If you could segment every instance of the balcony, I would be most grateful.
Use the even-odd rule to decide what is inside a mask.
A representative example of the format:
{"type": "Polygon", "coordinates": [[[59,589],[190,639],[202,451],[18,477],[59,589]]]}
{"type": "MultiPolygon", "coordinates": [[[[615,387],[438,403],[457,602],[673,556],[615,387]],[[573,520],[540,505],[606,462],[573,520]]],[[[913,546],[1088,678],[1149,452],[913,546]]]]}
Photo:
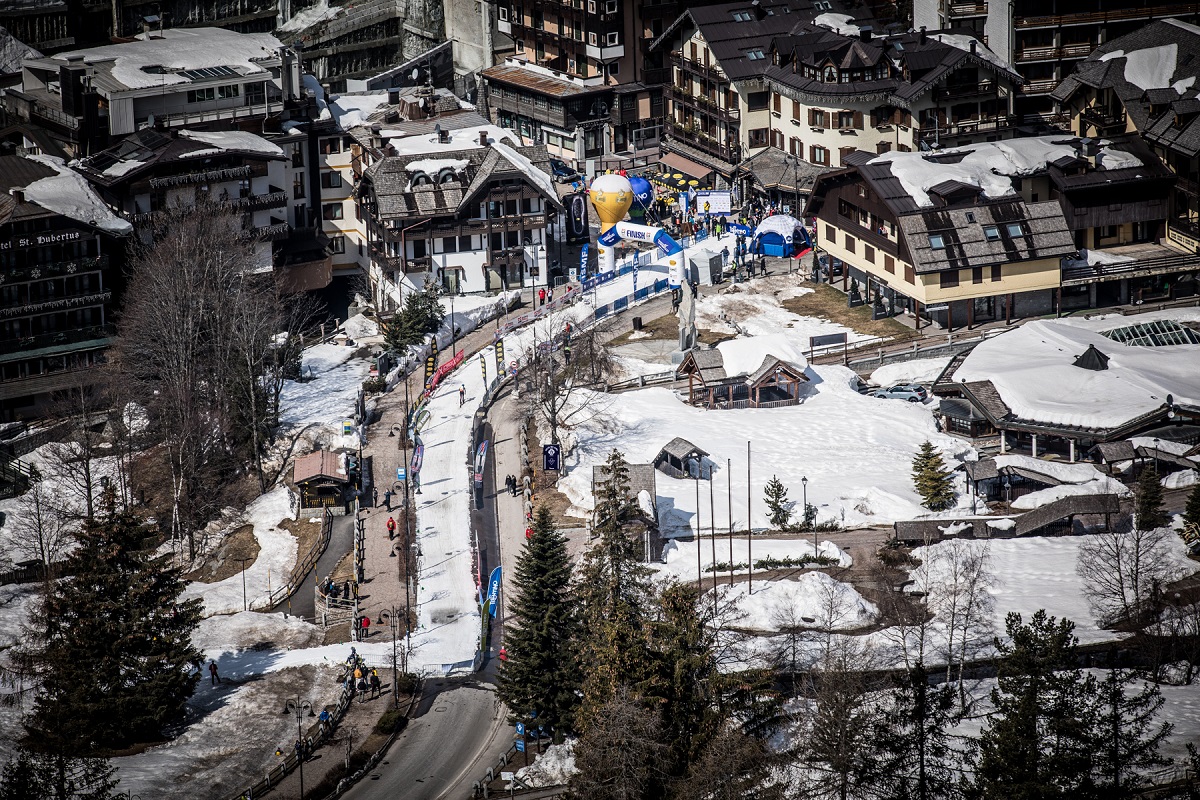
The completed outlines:
{"type": "Polygon", "coordinates": [[[988,13],[988,2],[962,2],[949,4],[949,15],[953,18],[962,18],[980,16],[986,16],[988,13]]]}
{"type": "Polygon", "coordinates": [[[251,212],[285,207],[288,203],[288,197],[286,192],[279,190],[265,194],[250,195],[229,200],[229,205],[237,209],[251,212]]]}
{"type": "Polygon", "coordinates": [[[102,374],[96,366],[89,366],[0,381],[0,401],[36,395],[75,389],[82,385],[89,385],[96,382],[102,374]],[[85,377],[90,372],[90,377],[85,377]]]}
{"type": "Polygon", "coordinates": [[[718,103],[704,96],[693,95],[683,88],[672,85],[669,89],[669,95],[672,102],[679,106],[690,108],[698,112],[737,126],[740,116],[738,110],[722,108],[718,103]]]}
{"type": "Polygon", "coordinates": [[[291,227],[286,223],[280,223],[271,225],[254,228],[250,232],[254,238],[260,241],[283,241],[289,239],[292,233],[291,227]]]}
{"type": "Polygon", "coordinates": [[[589,44],[584,47],[588,57],[605,62],[611,61],[623,58],[625,54],[625,49],[623,44],[609,45],[600,45],[596,46],[589,44]]]}
{"type": "Polygon", "coordinates": [[[0,317],[7,318],[31,316],[51,312],[66,311],[84,307],[100,305],[110,302],[112,298],[112,292],[105,291],[92,293],[80,294],[42,300],[4,307],[0,307],[0,317]]]}
{"type": "Polygon", "coordinates": [[[740,158],[740,148],[736,145],[724,145],[714,138],[695,129],[686,127],[668,118],[667,123],[667,133],[669,139],[682,142],[706,154],[711,155],[722,160],[728,164],[735,164],[740,158]]]}
{"type": "Polygon", "coordinates": [[[1080,43],[1078,44],[1070,44],[1057,47],[1051,45],[1045,46],[1026,47],[1016,53],[1015,60],[1019,63],[1025,63],[1087,57],[1095,47],[1089,43],[1080,43]]]}
{"type": "Polygon", "coordinates": [[[990,95],[996,93],[996,82],[989,80],[985,80],[978,83],[948,85],[934,89],[936,99],[950,100],[968,98],[986,94],[990,95]]]}
{"type": "Polygon", "coordinates": [[[1018,17],[1013,20],[1013,28],[1022,29],[1056,27],[1070,25],[1097,24],[1126,20],[1145,20],[1155,18],[1192,15],[1200,13],[1200,3],[1180,3],[1146,8],[1142,7],[1117,8],[1098,12],[1061,15],[1018,17]]]}
{"type": "Polygon", "coordinates": [[[1041,95],[1048,94],[1056,88],[1060,81],[1056,78],[1046,79],[1032,80],[1018,90],[1021,94],[1028,95],[1041,95]]]}
{"type": "Polygon", "coordinates": [[[96,256],[53,262],[42,262],[3,273],[3,282],[10,285],[23,282],[46,279],[52,277],[101,271],[108,267],[109,260],[107,255],[96,256]]]}
{"type": "Polygon", "coordinates": [[[1100,109],[1093,107],[1086,107],[1080,113],[1081,120],[1096,129],[1097,134],[1109,133],[1115,134],[1125,131],[1127,120],[1123,107],[1119,113],[1112,113],[1105,109],[1100,109]]]}
{"type": "Polygon", "coordinates": [[[976,119],[967,119],[935,124],[931,122],[922,123],[920,130],[920,138],[924,141],[932,141],[936,139],[975,134],[982,132],[992,132],[1004,130],[1013,127],[1017,124],[1017,118],[1013,116],[999,116],[976,119]]]}
{"type": "MultiPolygon", "coordinates": [[[[151,179],[149,183],[152,189],[170,188],[189,185],[219,183],[219,182],[244,179],[252,176],[252,169],[250,165],[241,166],[219,169],[198,171],[151,179]]],[[[149,216],[147,215],[134,215],[138,216],[149,216]]]]}
{"type": "Polygon", "coordinates": [[[681,52],[675,51],[670,54],[670,59],[672,64],[684,71],[719,83],[727,86],[730,81],[714,66],[709,66],[684,57],[681,52]]]}
{"type": "Polygon", "coordinates": [[[0,354],[18,354],[22,357],[31,357],[71,351],[77,349],[83,349],[107,346],[111,338],[115,333],[115,326],[107,325],[8,339],[0,340],[0,354]],[[35,351],[52,348],[54,353],[39,353],[35,351]],[[71,345],[81,345],[72,348],[71,345]]]}

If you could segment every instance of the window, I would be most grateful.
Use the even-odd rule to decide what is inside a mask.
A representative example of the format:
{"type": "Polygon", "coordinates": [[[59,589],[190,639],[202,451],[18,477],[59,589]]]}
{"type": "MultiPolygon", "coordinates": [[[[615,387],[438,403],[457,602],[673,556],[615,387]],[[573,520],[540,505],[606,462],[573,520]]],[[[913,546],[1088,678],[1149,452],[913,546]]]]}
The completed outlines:
{"type": "Polygon", "coordinates": [[[617,0],[606,0],[605,5],[605,13],[610,14],[616,13],[618,9],[618,4],[617,0]]]}
{"type": "Polygon", "coordinates": [[[763,91],[751,92],[747,94],[747,105],[749,111],[754,111],[767,110],[769,102],[769,92],[763,91]]]}
{"type": "Polygon", "coordinates": [[[322,209],[322,216],[324,220],[339,220],[343,219],[343,212],[342,203],[333,203],[323,204],[322,209]]]}
{"type": "Polygon", "coordinates": [[[345,254],[345,236],[342,235],[330,236],[330,249],[333,254],[345,254]]]}
{"type": "Polygon", "coordinates": [[[458,246],[459,252],[467,252],[473,250],[472,236],[468,235],[459,236],[458,246]]]}
{"type": "Polygon", "coordinates": [[[883,259],[885,271],[894,274],[895,272],[895,263],[893,257],[889,255],[885,254],[883,259]]]}
{"type": "Polygon", "coordinates": [[[217,87],[217,99],[229,99],[239,97],[241,93],[239,85],[233,84],[217,87]]]}
{"type": "Polygon", "coordinates": [[[306,195],[306,188],[305,173],[295,173],[293,179],[293,199],[303,199],[306,195]]]}
{"type": "Polygon", "coordinates": [[[981,284],[983,281],[983,267],[973,267],[972,270],[972,284],[981,284]]]}
{"type": "Polygon", "coordinates": [[[852,146],[839,148],[839,161],[841,166],[848,166],[846,159],[857,149],[852,146]]]}
{"type": "Polygon", "coordinates": [[[620,36],[619,32],[608,32],[606,35],[606,44],[609,46],[615,46],[619,44],[620,36]]]}
{"type": "Polygon", "coordinates": [[[864,259],[870,263],[875,264],[875,250],[872,246],[864,244],[864,259]]]}
{"type": "Polygon", "coordinates": [[[959,286],[959,274],[958,270],[948,270],[940,273],[940,288],[953,288],[959,286]]]}
{"type": "Polygon", "coordinates": [[[782,98],[778,93],[772,95],[772,101],[773,111],[777,114],[781,113],[782,98]]]}
{"type": "Polygon", "coordinates": [[[853,236],[846,234],[844,245],[846,251],[851,254],[855,254],[857,240],[853,236]]]}
{"type": "Polygon", "coordinates": [[[445,237],[441,239],[441,251],[444,253],[457,253],[457,238],[452,236],[450,237],[445,237]]]}
{"type": "Polygon", "coordinates": [[[619,72],[619,63],[614,61],[608,64],[608,74],[611,76],[617,76],[619,72]]]}
{"type": "Polygon", "coordinates": [[[984,226],[983,231],[987,241],[992,242],[996,241],[1000,239],[1000,234],[998,226],[991,225],[989,226],[984,226]]]}
{"type": "Polygon", "coordinates": [[[836,244],[837,240],[836,235],[836,229],[831,225],[826,224],[826,237],[827,241],[831,244],[836,244]]]}
{"type": "Polygon", "coordinates": [[[265,93],[264,84],[260,82],[252,83],[246,85],[246,101],[247,105],[258,105],[265,102],[265,93]]]}
{"type": "Polygon", "coordinates": [[[498,6],[498,17],[499,21],[505,22],[509,21],[509,8],[506,6],[498,6]]]}
{"type": "Polygon", "coordinates": [[[193,103],[209,101],[215,99],[215,90],[212,86],[204,89],[190,90],[187,93],[187,103],[193,103]]]}
{"type": "Polygon", "coordinates": [[[829,152],[826,148],[818,146],[810,146],[810,162],[814,164],[825,165],[829,165],[829,152]]]}
{"type": "Polygon", "coordinates": [[[837,127],[843,129],[854,128],[854,111],[839,111],[837,114],[837,127]]]}
{"type": "Polygon", "coordinates": [[[1019,223],[1009,223],[1005,226],[1010,237],[1020,237],[1024,235],[1021,224],[1019,223]]]}
{"type": "Polygon", "coordinates": [[[334,154],[338,154],[342,152],[342,142],[340,137],[330,137],[321,140],[320,145],[322,153],[326,155],[334,154]]]}
{"type": "Polygon", "coordinates": [[[764,147],[768,146],[769,138],[769,128],[759,128],[757,129],[751,129],[748,133],[748,141],[750,147],[764,147]]]}
{"type": "Polygon", "coordinates": [[[763,49],[753,49],[746,51],[746,58],[752,61],[765,59],[765,55],[763,49]]]}
{"type": "Polygon", "coordinates": [[[966,212],[966,219],[968,223],[975,223],[976,219],[973,212],[966,212]]]}
{"type": "Polygon", "coordinates": [[[801,140],[796,137],[791,137],[789,141],[789,150],[790,154],[803,158],[803,145],[801,140]]]}
{"type": "Polygon", "coordinates": [[[945,249],[945,242],[942,234],[930,234],[929,239],[931,248],[938,250],[945,249]]]}
{"type": "Polygon", "coordinates": [[[809,124],[811,127],[822,128],[828,127],[828,112],[816,109],[810,109],[809,114],[809,124]]]}
{"type": "Polygon", "coordinates": [[[799,101],[793,100],[792,103],[792,119],[798,121],[801,119],[801,105],[799,101]]]}
{"type": "Polygon", "coordinates": [[[335,170],[327,171],[321,173],[321,182],[322,188],[338,188],[342,186],[342,178],[340,172],[335,170]]]}
{"type": "Polygon", "coordinates": [[[734,11],[732,15],[735,22],[748,22],[752,20],[752,17],[750,13],[745,11],[734,11]]]}
{"type": "Polygon", "coordinates": [[[997,264],[991,266],[991,273],[990,277],[991,281],[998,282],[1002,280],[1002,265],[997,264]]]}

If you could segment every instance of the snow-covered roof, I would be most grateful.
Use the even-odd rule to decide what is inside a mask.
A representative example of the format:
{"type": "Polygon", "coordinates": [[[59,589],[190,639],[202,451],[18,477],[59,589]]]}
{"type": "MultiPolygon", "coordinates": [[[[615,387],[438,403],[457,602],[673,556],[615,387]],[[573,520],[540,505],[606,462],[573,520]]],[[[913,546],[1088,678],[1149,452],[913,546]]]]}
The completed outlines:
{"type": "Polygon", "coordinates": [[[26,59],[42,58],[42,53],[22,42],[3,28],[0,28],[0,74],[16,73],[20,72],[22,61],[26,59]]]}
{"type": "Polygon", "coordinates": [[[127,89],[141,89],[189,83],[195,80],[210,81],[209,77],[192,76],[184,73],[191,70],[220,69],[233,70],[234,76],[268,72],[257,62],[261,60],[277,60],[281,43],[273,35],[264,33],[244,34],[218,28],[172,28],[153,32],[152,37],[140,33],[135,41],[55,54],[50,60],[64,63],[75,56],[82,57],[84,63],[97,66],[108,64],[111,79],[127,89]]]}
{"type": "Polygon", "coordinates": [[[826,12],[815,17],[813,21],[816,25],[830,29],[839,34],[857,36],[861,30],[860,26],[853,24],[853,17],[849,15],[838,13],[826,12]]]}
{"type": "Polygon", "coordinates": [[[365,123],[370,115],[389,102],[388,93],[384,91],[363,94],[331,96],[328,109],[340,128],[345,131],[365,123]]]}
{"type": "Polygon", "coordinates": [[[334,19],[346,9],[340,6],[330,6],[327,0],[318,0],[313,5],[297,13],[277,28],[278,33],[295,33],[322,22],[334,19]]]}
{"type": "MultiPolygon", "coordinates": [[[[279,146],[254,133],[238,131],[223,131],[217,132],[182,130],[178,133],[181,137],[212,145],[218,151],[234,151],[260,153],[273,156],[283,157],[284,152],[279,146]]],[[[204,150],[187,154],[190,156],[207,155],[210,151],[204,150]]]]}
{"type": "Polygon", "coordinates": [[[718,343],[716,347],[722,356],[724,371],[728,377],[747,375],[758,369],[767,357],[774,357],[787,362],[801,372],[807,368],[807,360],[801,345],[792,337],[781,333],[747,337],[740,337],[718,343]]]}
{"type": "Polygon", "coordinates": [[[1114,429],[1140,417],[1165,408],[1168,393],[1177,405],[1200,408],[1200,345],[1149,347],[1121,344],[1102,335],[1101,331],[1122,325],[1121,320],[1034,321],[977,345],[953,374],[953,382],[990,381],[1015,418],[1044,425],[1077,427],[1099,430],[1114,429]],[[1073,361],[1093,344],[1110,358],[1107,370],[1096,371],[1075,366],[1073,361]]]}
{"type": "Polygon", "coordinates": [[[96,194],[84,178],[66,166],[61,158],[43,155],[28,155],[24,157],[53,169],[57,174],[31,182],[24,189],[26,199],[54,212],[114,234],[124,235],[132,232],[132,224],[117,216],[96,194]]]}
{"type": "Polygon", "coordinates": [[[556,199],[558,195],[554,185],[548,173],[536,167],[529,158],[502,141],[503,136],[497,136],[491,143],[493,149],[520,171],[547,195],[556,199]]]}
{"type": "Polygon", "coordinates": [[[443,143],[436,133],[426,133],[407,135],[404,131],[396,129],[382,129],[379,135],[386,140],[389,145],[395,148],[397,155],[412,155],[442,153],[485,146],[480,143],[480,134],[485,132],[489,143],[498,142],[506,139],[514,145],[521,145],[514,133],[503,128],[489,124],[443,130],[448,140],[443,143]]]}
{"type": "Polygon", "coordinates": [[[875,156],[867,164],[888,164],[892,174],[918,206],[931,208],[934,204],[928,193],[931,188],[947,181],[953,181],[981,188],[985,197],[997,198],[1016,194],[1011,178],[1029,175],[1045,170],[1047,163],[1065,157],[1077,157],[1074,137],[1058,136],[1020,138],[997,142],[982,143],[930,153],[893,151],[875,156]]]}
{"type": "Polygon", "coordinates": [[[1011,73],[1015,71],[1012,65],[992,51],[982,42],[974,37],[966,34],[938,33],[929,37],[975,55],[1011,73]],[[974,50],[971,49],[974,42],[974,50]]]}
{"type": "Polygon", "coordinates": [[[445,159],[419,159],[406,163],[405,168],[409,173],[422,172],[434,177],[443,169],[449,168],[458,171],[464,170],[468,163],[468,159],[443,158],[445,159]]]}

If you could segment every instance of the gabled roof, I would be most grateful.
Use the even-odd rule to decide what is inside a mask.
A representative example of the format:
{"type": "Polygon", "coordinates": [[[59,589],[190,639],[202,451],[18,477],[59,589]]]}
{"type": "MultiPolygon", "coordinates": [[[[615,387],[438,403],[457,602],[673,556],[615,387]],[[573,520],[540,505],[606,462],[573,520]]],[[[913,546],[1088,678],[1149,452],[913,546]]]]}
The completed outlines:
{"type": "Polygon", "coordinates": [[[998,201],[958,208],[932,209],[899,216],[899,227],[918,273],[985,266],[1067,255],[1076,251],[1074,240],[1059,203],[1055,200],[1028,204],[1019,197],[1012,200],[998,201]],[[941,236],[942,247],[935,247],[930,234],[941,236]],[[1013,235],[1010,225],[1017,225],[1021,233],[1013,235]],[[995,228],[994,238],[989,238],[988,229],[995,228]]]}
{"type": "Polygon", "coordinates": [[[807,382],[809,379],[805,373],[804,368],[783,359],[769,355],[763,358],[762,364],[752,373],[746,376],[745,383],[751,387],[762,382],[778,369],[790,376],[795,380],[807,382]]]}
{"type": "Polygon", "coordinates": [[[676,372],[676,376],[693,373],[706,385],[719,383],[728,379],[724,366],[724,356],[718,349],[706,349],[694,348],[685,355],[676,372]]]}
{"type": "Polygon", "coordinates": [[[1121,102],[1138,132],[1154,143],[1191,157],[1200,154],[1200,116],[1190,116],[1197,105],[1186,102],[1200,98],[1200,28],[1174,19],[1168,19],[1149,23],[1127,34],[1100,45],[1052,92],[1053,99],[1065,103],[1090,90],[1111,89],[1121,102]],[[1185,111],[1179,112],[1174,105],[1182,101],[1185,111]]]}
{"type": "Polygon", "coordinates": [[[346,483],[349,479],[346,471],[344,458],[341,454],[325,450],[320,450],[297,458],[294,465],[293,474],[293,481],[298,484],[308,481],[321,478],[346,483]]]}
{"type": "Polygon", "coordinates": [[[151,129],[143,129],[130,134],[100,153],[80,161],[75,167],[93,183],[104,186],[110,186],[142,179],[169,164],[227,155],[232,155],[251,160],[280,160],[284,157],[280,148],[264,138],[255,134],[233,131],[221,133],[190,132],[185,130],[177,132],[162,132],[151,129]],[[189,134],[198,138],[188,138],[189,134]]]}
{"type": "Polygon", "coordinates": [[[663,455],[668,455],[676,459],[681,461],[693,456],[697,456],[704,457],[710,454],[687,440],[680,437],[676,437],[662,447],[655,460],[656,464],[661,459],[663,455]]]}

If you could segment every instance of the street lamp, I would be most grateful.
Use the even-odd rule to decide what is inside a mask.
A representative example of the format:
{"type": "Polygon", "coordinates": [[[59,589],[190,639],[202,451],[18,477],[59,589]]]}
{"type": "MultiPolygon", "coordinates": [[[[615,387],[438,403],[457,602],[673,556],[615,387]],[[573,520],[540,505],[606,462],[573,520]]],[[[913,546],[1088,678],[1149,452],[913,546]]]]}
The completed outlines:
{"type": "MultiPolygon", "coordinates": [[[[530,237],[526,236],[524,240],[524,245],[532,249],[534,255],[533,264],[534,269],[540,272],[540,256],[542,249],[541,243],[534,243],[530,237]]],[[[536,308],[536,288],[537,274],[532,277],[531,286],[531,307],[536,308]]],[[[548,274],[546,277],[548,287],[548,274]]]]}
{"type": "Polygon", "coordinates": [[[699,457],[693,457],[687,461],[692,468],[695,490],[696,512],[696,535],[695,537],[697,548],[698,599],[702,594],[703,588],[703,575],[701,563],[701,541],[700,537],[701,525],[699,514],[700,508],[699,479],[702,463],[699,457]]]}
{"type": "MultiPolygon", "coordinates": [[[[806,476],[802,476],[802,501],[805,524],[808,524],[807,484],[808,480],[806,476]]],[[[817,535],[816,527],[814,523],[813,527],[814,541],[814,560],[818,554],[817,535]]]]}
{"type": "Polygon", "coordinates": [[[255,560],[254,558],[241,558],[235,557],[230,559],[233,561],[239,562],[241,566],[241,573],[243,588],[243,609],[244,611],[248,610],[247,592],[245,576],[246,563],[255,560]]]}
{"type": "Polygon", "coordinates": [[[794,202],[792,208],[792,216],[797,216],[799,212],[798,168],[800,160],[797,155],[789,154],[785,156],[785,164],[790,164],[793,169],[793,184],[794,202]]]}
{"type": "Polygon", "coordinates": [[[301,700],[298,695],[295,699],[286,699],[282,714],[294,714],[296,719],[298,736],[297,741],[297,755],[299,767],[300,795],[302,799],[305,793],[304,786],[304,775],[303,766],[305,758],[306,745],[303,740],[302,720],[305,716],[316,717],[311,702],[306,700],[301,700]],[[309,712],[304,715],[304,711],[309,712]]]}
{"type": "Polygon", "coordinates": [[[1154,450],[1154,469],[1156,475],[1159,471],[1158,457],[1159,449],[1159,440],[1158,436],[1153,438],[1154,450]]]}
{"type": "MultiPolygon", "coordinates": [[[[386,621],[391,629],[393,652],[392,662],[393,676],[392,688],[393,698],[393,707],[398,709],[398,672],[397,645],[399,621],[399,609],[393,606],[389,611],[381,611],[378,616],[377,625],[382,625],[386,621]]],[[[405,662],[403,671],[407,674],[407,650],[403,653],[405,662]]],[[[406,628],[408,624],[407,613],[404,617],[406,628]]]]}

